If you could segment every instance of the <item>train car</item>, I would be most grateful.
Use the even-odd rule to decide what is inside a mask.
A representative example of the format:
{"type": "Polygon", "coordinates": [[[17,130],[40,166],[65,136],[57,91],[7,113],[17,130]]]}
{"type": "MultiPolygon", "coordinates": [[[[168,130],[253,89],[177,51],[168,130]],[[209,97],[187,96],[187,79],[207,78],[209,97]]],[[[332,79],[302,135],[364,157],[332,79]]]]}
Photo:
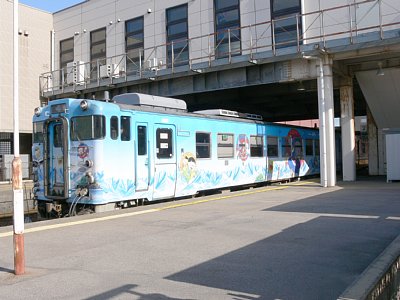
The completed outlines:
{"type": "Polygon", "coordinates": [[[194,195],[202,191],[295,178],[319,173],[319,130],[263,122],[259,116],[218,109],[187,113],[186,104],[183,100],[133,93],[116,96],[110,101],[87,100],[66,98],[52,101],[46,106],[36,109],[33,119],[33,143],[32,152],[34,171],[34,196],[38,202],[40,211],[55,211],[61,214],[73,214],[77,206],[100,211],[135,205],[140,201],[150,201],[194,195]]]}

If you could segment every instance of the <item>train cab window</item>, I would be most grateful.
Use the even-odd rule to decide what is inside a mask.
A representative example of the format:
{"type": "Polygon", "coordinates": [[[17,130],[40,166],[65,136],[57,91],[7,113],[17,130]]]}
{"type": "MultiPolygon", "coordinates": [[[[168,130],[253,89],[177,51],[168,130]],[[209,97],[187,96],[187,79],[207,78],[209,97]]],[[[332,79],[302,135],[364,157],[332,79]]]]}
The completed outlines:
{"type": "Polygon", "coordinates": [[[320,154],[320,145],[318,141],[319,140],[315,140],[314,142],[315,150],[315,156],[319,156],[320,154]]]}
{"type": "Polygon", "coordinates": [[[75,117],[71,118],[71,131],[70,129],[71,136],[71,140],[73,141],[88,140],[101,139],[105,137],[105,117],[100,115],[93,115],[89,116],[85,116],[75,117]]]}
{"type": "Polygon", "coordinates": [[[269,136],[268,138],[267,136],[267,156],[270,157],[278,157],[278,137],[273,136],[269,136]]]}
{"type": "Polygon", "coordinates": [[[282,157],[290,157],[292,153],[291,152],[291,137],[283,137],[282,140],[282,157]]]}
{"type": "Polygon", "coordinates": [[[217,148],[217,152],[218,158],[233,158],[234,156],[234,135],[232,134],[223,134],[219,133],[217,136],[217,143],[218,141],[217,148]]]}
{"type": "Polygon", "coordinates": [[[137,126],[137,137],[138,151],[138,155],[146,155],[147,153],[147,128],[148,127],[140,125],[142,126],[137,126]]]}
{"type": "Polygon", "coordinates": [[[43,128],[44,122],[37,122],[33,123],[33,143],[42,143],[44,139],[43,136],[43,128]]]}
{"type": "Polygon", "coordinates": [[[210,141],[210,133],[208,133],[196,132],[196,157],[199,158],[210,158],[211,156],[210,149],[211,145],[210,141]]]}
{"type": "Polygon", "coordinates": [[[112,116],[110,120],[110,127],[111,139],[116,140],[118,137],[118,126],[118,117],[114,116],[112,116]]]}
{"type": "Polygon", "coordinates": [[[250,156],[253,157],[263,157],[263,136],[250,136],[250,156]]]}
{"type": "Polygon", "coordinates": [[[158,128],[156,131],[156,148],[157,158],[161,159],[172,158],[173,156],[173,151],[172,142],[173,144],[172,135],[172,130],[167,128],[158,128]]]}
{"type": "Polygon", "coordinates": [[[291,153],[296,157],[301,157],[303,154],[303,146],[302,139],[300,138],[292,138],[292,144],[294,152],[295,153],[291,153]]]}
{"type": "Polygon", "coordinates": [[[121,116],[121,141],[129,141],[131,140],[130,127],[130,117],[126,116],[121,116]]]}
{"type": "Polygon", "coordinates": [[[313,156],[313,140],[311,139],[306,139],[305,142],[305,155],[308,156],[313,156]]]}

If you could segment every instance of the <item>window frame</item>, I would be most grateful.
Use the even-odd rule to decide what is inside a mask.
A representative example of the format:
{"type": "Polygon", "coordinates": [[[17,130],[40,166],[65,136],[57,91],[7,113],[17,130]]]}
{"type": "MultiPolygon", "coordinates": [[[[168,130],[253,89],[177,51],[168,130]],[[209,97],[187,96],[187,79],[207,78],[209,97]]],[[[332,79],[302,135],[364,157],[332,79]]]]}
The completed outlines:
{"type": "Polygon", "coordinates": [[[250,135],[250,157],[255,158],[261,158],[265,156],[264,153],[264,136],[262,135],[250,135]],[[253,144],[252,142],[252,138],[255,138],[256,144],[253,144]],[[255,148],[256,149],[257,149],[256,155],[253,153],[255,148]],[[261,139],[261,144],[258,143],[258,139],[261,139]]]}
{"type": "Polygon", "coordinates": [[[105,138],[106,134],[106,117],[103,115],[89,115],[85,116],[80,116],[72,117],[70,123],[70,140],[73,141],[94,140],[101,140],[105,138]],[[91,118],[92,128],[91,133],[91,137],[89,138],[80,138],[77,136],[74,124],[76,120],[80,119],[84,119],[82,118],[91,118]],[[99,128],[101,134],[100,135],[96,135],[94,130],[95,128],[94,124],[95,120],[95,118],[100,118],[101,124],[102,124],[101,128],[99,128]]]}
{"type": "Polygon", "coordinates": [[[161,127],[156,129],[156,149],[159,151],[156,151],[156,155],[157,159],[163,160],[164,159],[170,159],[174,157],[174,151],[173,142],[174,144],[173,135],[173,130],[170,128],[161,128],[161,127]],[[164,133],[162,134],[168,133],[168,138],[166,139],[161,138],[161,134],[159,133],[164,133]],[[161,141],[167,141],[168,148],[161,147],[162,144],[166,144],[161,141]],[[161,150],[163,149],[168,149],[166,150],[161,150]]]}
{"type": "Polygon", "coordinates": [[[141,56],[139,52],[144,50],[144,16],[140,16],[135,18],[125,21],[125,47],[126,59],[127,71],[126,69],[127,74],[133,74],[135,71],[135,69],[140,70],[140,66],[143,65],[144,57],[143,52],[141,56]],[[142,39],[132,45],[128,45],[128,40],[133,37],[137,38],[138,34],[142,39]],[[133,24],[137,22],[141,25],[136,30],[128,31],[129,24],[133,24]],[[138,55],[130,57],[129,52],[134,50],[138,50],[138,55]]]}
{"type": "Polygon", "coordinates": [[[106,27],[102,27],[102,28],[97,29],[90,32],[90,67],[91,79],[96,78],[98,77],[97,62],[100,61],[104,64],[106,63],[107,55],[107,32],[106,27]],[[94,37],[94,33],[95,34],[102,31],[104,31],[104,39],[93,41],[94,37]],[[104,44],[104,52],[94,54],[93,49],[97,46],[103,45],[101,44],[104,44]]]}
{"type": "Polygon", "coordinates": [[[267,157],[279,157],[279,138],[278,136],[274,136],[268,135],[267,138],[267,157]],[[275,152],[276,150],[276,155],[270,155],[270,151],[272,146],[274,146],[275,152]],[[274,139],[276,140],[276,144],[272,144],[270,143],[270,139],[274,139]]]}
{"type": "Polygon", "coordinates": [[[235,135],[232,133],[217,133],[217,158],[220,159],[225,159],[234,158],[235,154],[235,135]],[[228,156],[228,155],[221,156],[221,149],[222,149],[230,148],[232,153],[232,154],[228,156]],[[220,143],[222,142],[226,142],[223,140],[223,136],[230,136],[231,138],[231,143],[220,143]],[[221,136],[221,142],[219,138],[219,137],[221,136]]]}
{"type": "Polygon", "coordinates": [[[220,46],[225,46],[229,45],[229,37],[225,37],[229,29],[237,31],[237,36],[234,36],[232,42],[232,35],[231,38],[231,52],[232,50],[232,43],[239,44],[238,51],[230,55],[237,55],[241,55],[242,50],[241,43],[241,24],[240,5],[240,1],[236,0],[237,3],[227,6],[219,8],[218,7],[221,0],[213,0],[214,8],[214,24],[215,40],[214,40],[216,48],[215,54],[217,59],[220,58],[224,58],[229,56],[229,52],[225,51],[218,51],[224,48],[220,46]],[[238,19],[228,21],[222,24],[218,21],[220,17],[218,16],[237,10],[238,19]],[[222,38],[219,37],[222,36],[222,38]]]}
{"type": "Polygon", "coordinates": [[[283,27],[276,28],[276,26],[271,26],[271,31],[275,41],[275,48],[283,48],[297,45],[297,27],[298,27],[300,39],[298,43],[303,44],[302,39],[301,41],[303,23],[302,25],[302,18],[296,18],[296,15],[301,15],[302,12],[301,1],[297,0],[297,5],[281,9],[275,11],[274,2],[279,0],[270,0],[271,18],[274,22],[275,25],[278,22],[284,22],[294,18],[295,20],[294,24],[286,25],[281,26],[283,27]],[[290,36],[292,32],[296,32],[294,39],[290,36]],[[281,36],[285,37],[282,39],[279,37],[281,36]],[[299,21],[297,25],[297,20],[299,21]]]}
{"type": "Polygon", "coordinates": [[[196,137],[195,135],[196,141],[196,159],[211,159],[212,157],[212,145],[211,132],[206,132],[198,131],[200,132],[196,132],[196,137]],[[199,147],[207,147],[208,149],[208,157],[203,156],[199,156],[198,146],[199,147]],[[198,142],[198,134],[207,135],[208,135],[208,143],[206,142],[198,142]]]}
{"type": "Polygon", "coordinates": [[[165,12],[166,28],[166,44],[167,42],[166,51],[167,64],[170,68],[172,65],[176,66],[185,65],[189,63],[189,35],[188,12],[188,4],[184,3],[173,7],[167,8],[165,12]],[[176,9],[181,9],[182,7],[186,7],[186,16],[177,19],[169,20],[169,13],[176,9]],[[179,32],[175,34],[169,34],[170,27],[178,25],[185,23],[185,31],[179,32]],[[172,43],[174,46],[173,50],[174,56],[174,61],[172,61],[172,43]],[[186,42],[186,45],[178,47],[175,45],[186,42]],[[181,61],[178,59],[183,55],[183,60],[181,61]],[[187,62],[185,59],[187,55],[187,62]],[[174,55],[178,53],[178,56],[174,55]]]}

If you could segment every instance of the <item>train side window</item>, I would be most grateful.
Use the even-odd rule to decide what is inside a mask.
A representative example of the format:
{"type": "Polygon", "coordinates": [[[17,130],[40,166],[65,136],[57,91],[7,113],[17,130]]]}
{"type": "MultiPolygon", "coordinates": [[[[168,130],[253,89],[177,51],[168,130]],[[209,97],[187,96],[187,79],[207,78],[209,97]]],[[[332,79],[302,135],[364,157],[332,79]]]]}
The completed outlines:
{"type": "Polygon", "coordinates": [[[131,140],[130,127],[130,117],[126,116],[121,116],[121,141],[129,141],[131,140]]]}
{"type": "Polygon", "coordinates": [[[302,139],[300,138],[292,138],[292,143],[294,151],[294,153],[293,153],[295,157],[301,157],[303,154],[303,146],[302,139]]]}
{"type": "Polygon", "coordinates": [[[210,158],[211,156],[210,152],[211,146],[211,144],[210,133],[208,133],[196,132],[196,157],[199,158],[210,158]]]}
{"type": "Polygon", "coordinates": [[[253,157],[263,157],[263,136],[250,136],[250,156],[253,157]]]}
{"type": "Polygon", "coordinates": [[[291,137],[283,137],[282,140],[282,157],[290,157],[291,155],[291,137]]]}
{"type": "Polygon", "coordinates": [[[233,158],[234,156],[234,135],[232,134],[226,134],[218,133],[217,138],[217,143],[218,141],[217,148],[217,152],[218,158],[233,158]]]}
{"type": "Polygon", "coordinates": [[[138,151],[138,155],[146,155],[147,153],[147,127],[145,126],[138,126],[137,129],[137,135],[138,151]]]}
{"type": "Polygon", "coordinates": [[[118,126],[118,117],[114,116],[112,116],[110,120],[110,125],[111,139],[116,140],[118,137],[118,126]]]}
{"type": "Polygon", "coordinates": [[[268,136],[267,139],[267,156],[270,157],[278,157],[278,137],[272,136],[268,136]]]}
{"type": "Polygon", "coordinates": [[[305,155],[308,156],[312,156],[313,154],[313,140],[311,139],[306,139],[305,142],[305,155]]]}
{"type": "Polygon", "coordinates": [[[319,156],[320,154],[320,147],[319,140],[314,140],[315,154],[315,156],[319,156]]]}
{"type": "Polygon", "coordinates": [[[157,158],[162,159],[171,158],[173,157],[172,136],[172,130],[167,128],[158,128],[156,131],[156,148],[157,158]]]}

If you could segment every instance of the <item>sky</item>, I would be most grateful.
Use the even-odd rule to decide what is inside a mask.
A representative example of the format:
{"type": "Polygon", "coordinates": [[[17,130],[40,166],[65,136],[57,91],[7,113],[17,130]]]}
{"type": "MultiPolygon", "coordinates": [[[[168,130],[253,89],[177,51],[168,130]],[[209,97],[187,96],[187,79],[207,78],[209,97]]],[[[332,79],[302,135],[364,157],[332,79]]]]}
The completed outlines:
{"type": "Polygon", "coordinates": [[[20,0],[19,2],[23,4],[43,10],[48,12],[52,12],[52,13],[63,9],[74,5],[78,3],[84,2],[84,0],[20,0]]]}

